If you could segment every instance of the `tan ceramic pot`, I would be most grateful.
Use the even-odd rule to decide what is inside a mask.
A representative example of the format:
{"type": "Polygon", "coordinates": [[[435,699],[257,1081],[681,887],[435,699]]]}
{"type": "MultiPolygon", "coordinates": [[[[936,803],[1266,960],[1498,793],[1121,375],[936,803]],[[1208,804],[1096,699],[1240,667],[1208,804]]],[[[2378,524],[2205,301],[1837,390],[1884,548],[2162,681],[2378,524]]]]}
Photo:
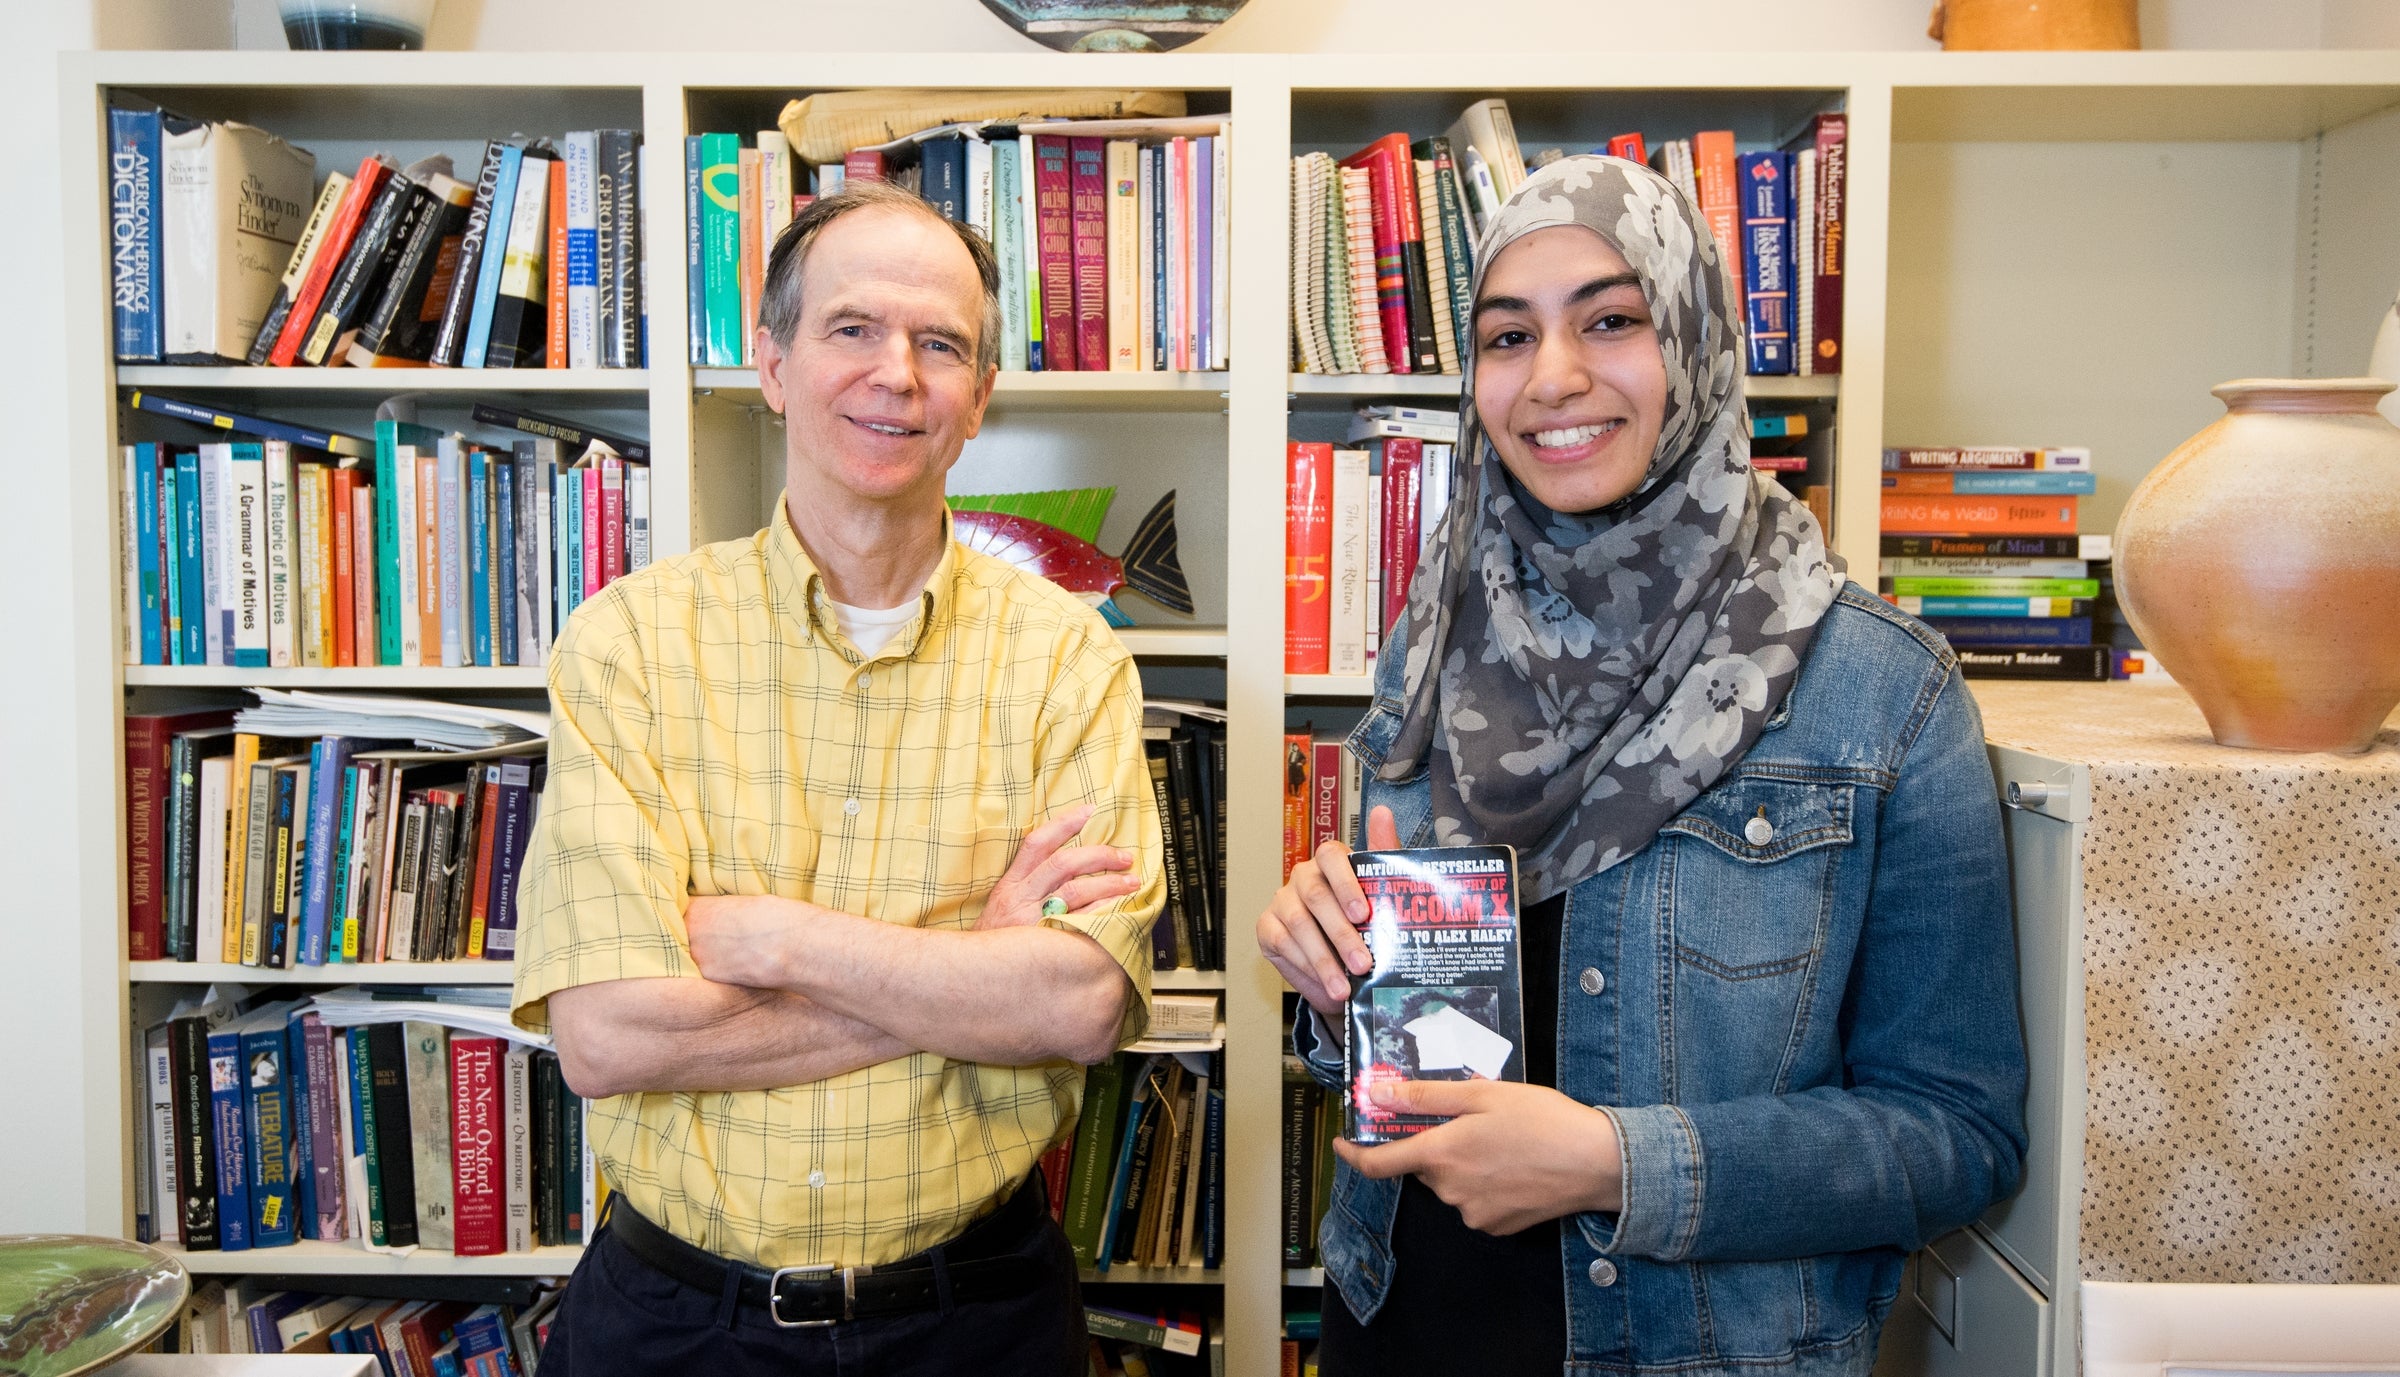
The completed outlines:
{"type": "Polygon", "coordinates": [[[2140,48],[2137,0],[1937,0],[1927,32],[1948,50],[2126,50],[2140,48]]]}
{"type": "Polygon", "coordinates": [[[2379,379],[2237,380],[2212,389],[2229,410],[2154,467],[2124,508],[2115,536],[2116,586],[2122,611],[2149,650],[2198,703],[2219,743],[2294,751],[2363,751],[2400,698],[2400,430],[2376,411],[2376,402],[2395,385],[2379,379]]]}

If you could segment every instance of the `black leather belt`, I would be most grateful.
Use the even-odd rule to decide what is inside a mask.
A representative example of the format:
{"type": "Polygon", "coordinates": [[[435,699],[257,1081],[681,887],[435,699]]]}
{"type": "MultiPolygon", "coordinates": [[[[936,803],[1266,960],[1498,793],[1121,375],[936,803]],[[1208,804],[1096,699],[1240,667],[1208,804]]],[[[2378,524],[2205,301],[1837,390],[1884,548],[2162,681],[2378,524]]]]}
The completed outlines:
{"type": "Polygon", "coordinates": [[[672,1235],[613,1196],[609,1203],[608,1228],[636,1258],[680,1283],[708,1294],[722,1295],[731,1273],[738,1303],[764,1309],[775,1324],[788,1328],[824,1326],[854,1319],[922,1312],[950,1303],[997,1299],[1027,1294],[1043,1283],[1043,1265],[1034,1257],[1012,1251],[1042,1226],[1046,1206],[1038,1174],[992,1215],[978,1221],[956,1239],[895,1263],[871,1267],[801,1266],[770,1270],[723,1258],[672,1235]]]}

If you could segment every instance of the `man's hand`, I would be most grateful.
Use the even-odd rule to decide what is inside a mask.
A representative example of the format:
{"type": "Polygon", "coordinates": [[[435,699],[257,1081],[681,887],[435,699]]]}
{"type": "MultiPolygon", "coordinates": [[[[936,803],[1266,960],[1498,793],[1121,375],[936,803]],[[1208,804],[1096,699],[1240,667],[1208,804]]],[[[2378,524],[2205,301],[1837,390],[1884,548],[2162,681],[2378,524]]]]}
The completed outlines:
{"type": "MultiPolygon", "coordinates": [[[[1256,933],[1261,952],[1307,1002],[1329,1019],[1339,1017],[1350,990],[1349,977],[1370,974],[1374,960],[1358,930],[1370,920],[1370,907],[1350,865],[1348,846],[1330,838],[1311,856],[1298,863],[1258,920],[1256,933]]],[[[1399,848],[1397,826],[1388,806],[1371,809],[1366,831],[1371,850],[1399,848]]]]}
{"type": "Polygon", "coordinates": [[[1461,1082],[1395,1082],[1375,1087],[1375,1102],[1398,1113],[1458,1116],[1403,1141],[1366,1148],[1338,1138],[1333,1147],[1342,1160],[1367,1177],[1379,1179],[1413,1173],[1459,1213],[1469,1228],[1504,1236],[1554,1218],[1590,1210],[1613,1212],[1621,1207],[1622,1156],[1614,1124],[1607,1115],[1550,1088],[1519,1083],[1477,1080],[1461,1082]]]}
{"type": "Polygon", "coordinates": [[[1004,875],[994,887],[974,926],[977,930],[1036,925],[1041,921],[1044,901],[1054,895],[1065,902],[1067,912],[1075,913],[1137,892],[1143,880],[1131,870],[1134,858],[1130,851],[1110,845],[1065,846],[1082,830],[1095,811],[1091,805],[1078,805],[1031,829],[1004,875]]]}
{"type": "MultiPolygon", "coordinates": [[[[1065,846],[1089,820],[1094,810],[1087,804],[1073,808],[1031,830],[974,924],[976,930],[1037,925],[1044,901],[1054,895],[1064,900],[1070,914],[1134,893],[1141,887],[1141,878],[1131,872],[1133,853],[1111,845],[1065,846]]],[[[807,921],[819,911],[802,902],[765,896],[699,896],[688,902],[684,914],[688,945],[704,978],[724,984],[770,989],[791,989],[797,981],[791,962],[793,923],[807,921]]]]}
{"type": "Polygon", "coordinates": [[[763,989],[788,989],[787,940],[797,910],[806,910],[809,906],[768,896],[696,896],[687,905],[683,916],[692,955],[704,978],[722,984],[763,989]]]}

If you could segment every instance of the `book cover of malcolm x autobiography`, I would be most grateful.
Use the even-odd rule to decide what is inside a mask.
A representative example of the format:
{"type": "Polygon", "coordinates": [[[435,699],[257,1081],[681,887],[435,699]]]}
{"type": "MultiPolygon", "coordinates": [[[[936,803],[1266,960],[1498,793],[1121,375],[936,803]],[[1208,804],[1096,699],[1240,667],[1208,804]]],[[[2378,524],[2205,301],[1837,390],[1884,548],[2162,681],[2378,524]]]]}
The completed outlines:
{"type": "Polygon", "coordinates": [[[1399,1114],[1374,1104],[1370,1087],[1387,1080],[1525,1079],[1520,988],[1519,914],[1513,849],[1503,845],[1358,852],[1350,860],[1373,913],[1363,933],[1375,963],[1350,996],[1345,1041],[1346,1135],[1362,1145],[1395,1141],[1445,1121],[1445,1117],[1399,1114]]]}

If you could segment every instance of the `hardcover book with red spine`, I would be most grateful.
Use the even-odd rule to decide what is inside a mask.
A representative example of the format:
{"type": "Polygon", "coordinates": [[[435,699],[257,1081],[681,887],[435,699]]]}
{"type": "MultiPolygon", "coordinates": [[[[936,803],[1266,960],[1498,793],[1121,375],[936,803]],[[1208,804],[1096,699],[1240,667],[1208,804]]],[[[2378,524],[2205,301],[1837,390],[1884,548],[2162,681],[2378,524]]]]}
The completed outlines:
{"type": "Polygon", "coordinates": [[[169,756],[173,737],[179,733],[226,725],[232,720],[229,710],[209,710],[170,715],[127,715],[124,719],[126,774],[129,957],[134,960],[166,960],[164,929],[168,848],[174,843],[168,835],[167,810],[174,781],[170,777],[169,756]]]}
{"type": "Polygon", "coordinates": [[[1746,285],[1741,267],[1740,206],[1734,137],[1730,131],[1700,131],[1692,137],[1692,157],[1701,210],[1727,266],[1727,277],[1733,284],[1737,304],[1744,302],[1746,285]]]}
{"type": "Polygon", "coordinates": [[[489,890],[478,878],[488,878],[492,872],[494,843],[498,826],[499,779],[497,766],[470,767],[469,784],[480,788],[481,795],[477,809],[477,835],[470,853],[468,935],[464,954],[467,959],[481,959],[485,953],[485,935],[490,915],[489,890]]]}
{"type": "Polygon", "coordinates": [[[1881,531],[1897,534],[1936,535],[2017,534],[2071,534],[2077,530],[2078,499],[2072,496],[2019,498],[1886,494],[1881,497],[1881,531]]]}
{"type": "Polygon", "coordinates": [[[1814,270],[1811,282],[1800,289],[1813,291],[1814,348],[1811,367],[1815,374],[1840,373],[1844,284],[1843,277],[1846,198],[1846,113],[1827,113],[1814,117],[1813,146],[1817,154],[1814,270]]]}
{"type": "Polygon", "coordinates": [[[1384,604],[1380,611],[1382,628],[1387,634],[1405,605],[1422,546],[1421,482],[1423,441],[1415,438],[1394,437],[1383,440],[1382,573],[1384,604]]]}
{"type": "Polygon", "coordinates": [[[1073,201],[1070,140],[1063,136],[1038,135],[1034,139],[1034,167],[1035,225],[1040,299],[1043,317],[1043,366],[1046,371],[1078,371],[1073,252],[1073,201]]]}
{"type": "Polygon", "coordinates": [[[1647,165],[1648,159],[1644,136],[1638,132],[1613,136],[1608,140],[1607,147],[1609,156],[1620,158],[1647,165]]]}
{"type": "Polygon", "coordinates": [[[1309,848],[1311,855],[1328,840],[1347,841],[1340,833],[1342,759],[1343,749],[1340,739],[1321,738],[1312,740],[1311,747],[1309,826],[1309,848]]]}
{"type": "Polygon", "coordinates": [[[601,586],[605,586],[625,573],[624,477],[625,461],[617,455],[607,454],[599,458],[599,558],[601,586]]]}
{"type": "Polygon", "coordinates": [[[1440,365],[1428,293],[1422,233],[1415,193],[1413,160],[1405,133],[1385,135],[1339,164],[1368,171],[1372,202],[1379,312],[1387,357],[1395,373],[1438,372],[1440,365]]]}
{"type": "Polygon", "coordinates": [[[844,184],[854,181],[887,181],[885,157],[881,151],[870,149],[852,150],[843,157],[844,184]]]}
{"type": "Polygon", "coordinates": [[[1106,144],[1101,138],[1075,137],[1070,142],[1070,242],[1076,366],[1079,371],[1108,371],[1109,353],[1106,144]]]}
{"type": "Polygon", "coordinates": [[[584,599],[595,596],[602,585],[602,548],[604,544],[601,521],[600,472],[595,462],[580,468],[577,486],[582,506],[581,541],[581,561],[584,599]]]}
{"type": "Polygon", "coordinates": [[[1329,573],[1331,550],[1333,447],[1330,443],[1291,441],[1287,449],[1286,674],[1322,674],[1328,671],[1330,656],[1330,620],[1329,573]]]}
{"type": "Polygon", "coordinates": [[[327,288],[351,246],[365,212],[394,170],[373,154],[364,159],[325,231],[324,241],[268,358],[273,366],[293,366],[308,328],[313,323],[327,288]]]}
{"type": "Polygon", "coordinates": [[[454,1253],[458,1256],[490,1256],[504,1252],[507,1203],[502,1161],[504,1141],[501,1107],[502,1039],[453,1035],[450,1041],[451,1075],[451,1109],[454,1253]]]}

